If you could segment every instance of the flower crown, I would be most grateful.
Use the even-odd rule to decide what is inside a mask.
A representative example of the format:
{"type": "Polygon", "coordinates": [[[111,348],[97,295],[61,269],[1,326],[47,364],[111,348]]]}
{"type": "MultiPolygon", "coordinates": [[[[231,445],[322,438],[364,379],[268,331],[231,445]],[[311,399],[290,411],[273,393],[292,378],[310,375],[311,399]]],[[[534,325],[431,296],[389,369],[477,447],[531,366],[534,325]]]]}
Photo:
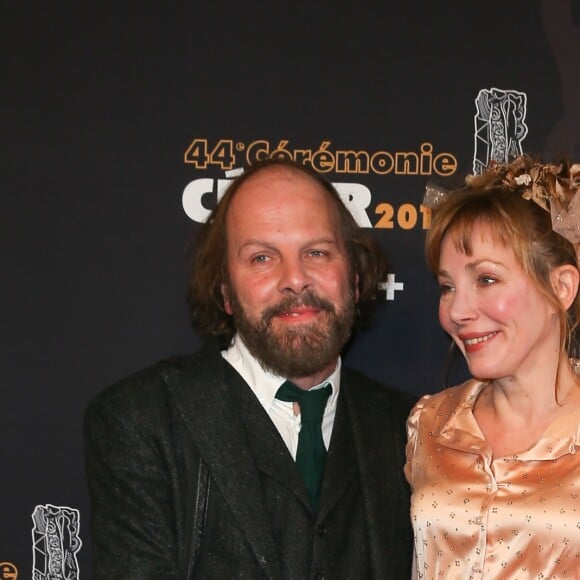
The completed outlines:
{"type": "MultiPolygon", "coordinates": [[[[580,162],[572,165],[565,161],[557,164],[540,164],[525,154],[508,163],[492,162],[482,175],[468,175],[465,179],[466,187],[485,190],[494,189],[502,189],[521,193],[522,198],[532,201],[551,214],[552,230],[574,244],[580,243],[580,162]]],[[[426,187],[423,205],[431,209],[436,209],[453,192],[429,183],[426,187]]]]}

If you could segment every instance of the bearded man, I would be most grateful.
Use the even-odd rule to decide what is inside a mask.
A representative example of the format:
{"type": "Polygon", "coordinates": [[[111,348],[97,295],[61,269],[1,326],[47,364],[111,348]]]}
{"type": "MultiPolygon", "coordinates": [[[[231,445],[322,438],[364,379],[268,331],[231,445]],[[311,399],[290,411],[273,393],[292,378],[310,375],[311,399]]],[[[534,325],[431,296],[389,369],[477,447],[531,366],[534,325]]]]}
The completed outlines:
{"type": "Polygon", "coordinates": [[[204,226],[195,247],[189,297],[193,324],[209,341],[194,355],[163,361],[108,388],[93,401],[86,413],[86,463],[93,510],[92,527],[96,579],[154,579],[354,579],[409,579],[411,572],[412,534],[409,519],[409,491],[403,474],[406,418],[413,403],[412,397],[377,383],[341,365],[340,353],[349,339],[359,310],[373,300],[385,264],[375,245],[367,240],[331,184],[307,167],[276,158],[255,164],[234,180],[204,226]]]}

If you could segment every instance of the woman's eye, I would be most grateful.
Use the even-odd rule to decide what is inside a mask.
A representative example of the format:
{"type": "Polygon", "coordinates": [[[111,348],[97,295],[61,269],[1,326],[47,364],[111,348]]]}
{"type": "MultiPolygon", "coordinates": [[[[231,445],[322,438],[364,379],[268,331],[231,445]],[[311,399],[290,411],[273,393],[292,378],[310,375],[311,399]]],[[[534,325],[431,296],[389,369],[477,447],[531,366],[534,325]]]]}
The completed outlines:
{"type": "Polygon", "coordinates": [[[486,286],[494,284],[497,280],[493,277],[488,275],[482,275],[479,279],[481,284],[486,286]]]}
{"type": "Polygon", "coordinates": [[[444,295],[452,291],[453,289],[452,285],[448,284],[440,284],[439,287],[441,295],[444,295]]]}

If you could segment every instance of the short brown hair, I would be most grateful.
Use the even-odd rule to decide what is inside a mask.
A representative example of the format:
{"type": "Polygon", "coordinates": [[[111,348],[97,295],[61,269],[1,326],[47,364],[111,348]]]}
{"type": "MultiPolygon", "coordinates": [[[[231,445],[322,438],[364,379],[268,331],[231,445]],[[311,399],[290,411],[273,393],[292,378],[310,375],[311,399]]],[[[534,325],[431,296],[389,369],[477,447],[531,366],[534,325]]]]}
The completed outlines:
{"type": "Polygon", "coordinates": [[[233,319],[225,310],[221,288],[228,281],[226,219],[233,198],[240,187],[254,175],[271,168],[284,168],[307,175],[319,184],[322,190],[328,194],[332,200],[338,216],[342,235],[348,255],[353,283],[358,275],[359,312],[364,311],[375,301],[379,281],[383,280],[387,270],[386,259],[377,244],[357,223],[332,184],[309,167],[290,160],[275,158],[261,161],[250,166],[231,183],[209,218],[202,226],[191,255],[191,271],[187,297],[192,325],[201,335],[217,337],[223,340],[224,345],[229,344],[236,331],[233,319]]]}

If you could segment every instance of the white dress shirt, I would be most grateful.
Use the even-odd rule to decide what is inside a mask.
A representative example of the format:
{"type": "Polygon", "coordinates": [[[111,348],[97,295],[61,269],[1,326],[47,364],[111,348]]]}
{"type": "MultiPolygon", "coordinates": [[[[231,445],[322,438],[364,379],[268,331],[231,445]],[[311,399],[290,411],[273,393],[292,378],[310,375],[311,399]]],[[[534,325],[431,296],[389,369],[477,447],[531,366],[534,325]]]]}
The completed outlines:
{"type": "MultiPolygon", "coordinates": [[[[300,414],[295,416],[293,403],[279,400],[275,396],[278,389],[287,380],[263,369],[259,363],[251,354],[239,335],[235,334],[232,346],[221,352],[223,357],[242,377],[252,390],[279,432],[294,459],[296,458],[298,439],[301,423],[300,414]]],[[[335,415],[340,382],[341,360],[339,356],[335,369],[324,381],[311,388],[316,389],[321,388],[327,384],[331,384],[332,392],[329,398],[323,415],[322,426],[322,433],[326,450],[329,447],[335,415]]]]}

